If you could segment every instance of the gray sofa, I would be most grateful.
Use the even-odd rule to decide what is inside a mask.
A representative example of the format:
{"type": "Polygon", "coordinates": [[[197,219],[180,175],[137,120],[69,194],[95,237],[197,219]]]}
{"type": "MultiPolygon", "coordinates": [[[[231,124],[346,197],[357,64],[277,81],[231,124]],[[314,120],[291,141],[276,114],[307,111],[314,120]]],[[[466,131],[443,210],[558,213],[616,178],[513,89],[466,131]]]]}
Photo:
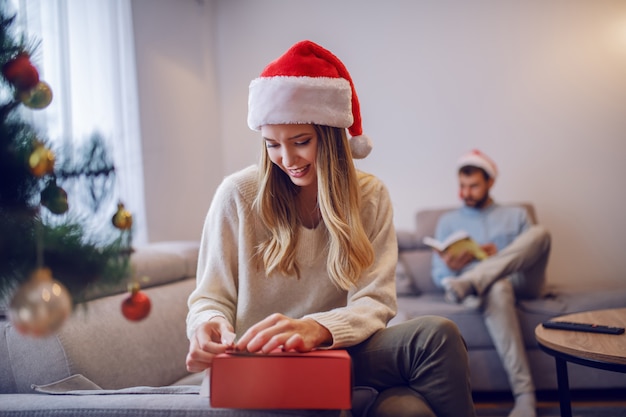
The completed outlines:
{"type": "MultiPolygon", "coordinates": [[[[189,342],[185,334],[186,300],[194,287],[199,242],[161,242],[137,248],[132,257],[133,276],[149,279],[142,283],[142,290],[150,297],[152,306],[149,316],[141,322],[129,322],[121,314],[121,303],[127,295],[126,284],[91,294],[91,299],[76,310],[55,336],[37,339],[20,335],[5,318],[0,319],[0,416],[26,417],[47,416],[93,416],[158,417],[165,416],[188,417],[211,417],[215,416],[244,417],[292,416],[315,417],[346,416],[351,413],[330,410],[235,410],[210,408],[208,397],[199,395],[203,374],[189,374],[184,365],[189,342]]],[[[361,415],[376,394],[373,390],[363,387],[353,392],[355,416],[361,415]]]]}
{"type": "MultiPolygon", "coordinates": [[[[184,362],[188,344],[185,334],[186,301],[195,284],[198,242],[164,242],[138,248],[132,259],[134,276],[150,278],[142,287],[152,300],[152,311],[144,321],[130,323],[121,315],[120,306],[126,295],[124,284],[105,293],[93,293],[92,299],[70,317],[57,335],[42,340],[19,335],[7,320],[0,320],[0,416],[197,416],[254,417],[277,416],[347,416],[349,412],[327,411],[273,410],[260,411],[211,409],[208,398],[198,395],[201,375],[187,373],[184,362]]],[[[478,311],[447,303],[430,279],[430,251],[420,244],[422,235],[431,235],[440,210],[426,210],[418,213],[416,230],[398,232],[400,255],[397,278],[399,298],[399,313],[390,325],[422,314],[435,314],[449,317],[457,323],[469,344],[473,388],[477,391],[508,391],[508,383],[478,311]]],[[[533,335],[533,328],[543,320],[563,313],[595,308],[626,307],[626,289],[579,290],[553,287],[551,295],[539,300],[520,303],[519,310],[535,378],[539,389],[556,389],[555,368],[552,358],[537,349],[533,335]]],[[[571,388],[626,388],[626,375],[570,365],[571,388]]],[[[376,393],[361,387],[353,392],[353,416],[362,416],[376,393]]]]}
{"type": "MultiPolygon", "coordinates": [[[[422,243],[423,236],[433,236],[439,216],[451,208],[422,209],[416,213],[416,229],[398,231],[399,257],[397,272],[398,314],[389,325],[422,315],[433,314],[447,317],[457,323],[468,345],[473,391],[509,391],[510,387],[506,376],[479,311],[475,308],[445,302],[443,292],[434,285],[431,275],[432,250],[422,243]]],[[[554,359],[539,349],[534,336],[534,328],[542,322],[559,315],[589,310],[626,307],[626,285],[600,288],[591,276],[587,286],[551,286],[549,275],[545,296],[539,299],[518,302],[517,308],[534,380],[538,390],[557,390],[556,371],[554,359]]],[[[626,374],[622,374],[589,368],[574,364],[568,364],[570,388],[574,390],[615,389],[626,389],[626,374]]],[[[532,204],[521,203],[527,210],[533,223],[538,221],[532,204]]]]}

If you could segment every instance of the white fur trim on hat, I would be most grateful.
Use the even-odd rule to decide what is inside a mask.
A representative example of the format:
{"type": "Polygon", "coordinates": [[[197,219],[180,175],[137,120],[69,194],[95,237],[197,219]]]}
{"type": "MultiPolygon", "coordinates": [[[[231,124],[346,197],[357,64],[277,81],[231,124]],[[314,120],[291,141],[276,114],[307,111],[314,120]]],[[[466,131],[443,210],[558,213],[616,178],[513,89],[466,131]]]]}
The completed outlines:
{"type": "Polygon", "coordinates": [[[349,139],[353,158],[365,158],[372,148],[372,141],[363,134],[360,105],[350,74],[344,64],[331,52],[309,40],[303,40],[295,44],[281,56],[266,66],[259,77],[250,83],[248,103],[248,124],[251,129],[259,131],[264,124],[315,124],[347,129],[352,138],[349,139]]]}
{"type": "Polygon", "coordinates": [[[475,149],[460,157],[457,163],[458,170],[465,166],[472,166],[482,168],[491,178],[495,179],[498,174],[498,170],[496,165],[494,161],[486,155],[480,151],[475,149]]]}
{"type": "Polygon", "coordinates": [[[260,130],[261,126],[269,124],[315,124],[343,128],[349,128],[353,123],[353,118],[351,100],[351,84],[346,80],[341,78],[286,76],[276,76],[272,77],[260,77],[253,80],[249,87],[248,112],[248,125],[253,130],[260,130]]]}

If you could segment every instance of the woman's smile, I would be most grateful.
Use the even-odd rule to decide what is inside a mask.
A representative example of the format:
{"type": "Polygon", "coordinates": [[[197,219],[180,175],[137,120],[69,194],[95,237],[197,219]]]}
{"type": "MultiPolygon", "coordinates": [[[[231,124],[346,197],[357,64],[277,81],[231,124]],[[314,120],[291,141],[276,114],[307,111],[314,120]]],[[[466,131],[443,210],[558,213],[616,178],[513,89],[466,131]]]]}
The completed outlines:
{"type": "Polygon", "coordinates": [[[298,168],[291,169],[287,168],[286,169],[290,175],[291,176],[295,178],[300,178],[304,176],[308,173],[311,166],[309,163],[308,165],[298,168]]]}

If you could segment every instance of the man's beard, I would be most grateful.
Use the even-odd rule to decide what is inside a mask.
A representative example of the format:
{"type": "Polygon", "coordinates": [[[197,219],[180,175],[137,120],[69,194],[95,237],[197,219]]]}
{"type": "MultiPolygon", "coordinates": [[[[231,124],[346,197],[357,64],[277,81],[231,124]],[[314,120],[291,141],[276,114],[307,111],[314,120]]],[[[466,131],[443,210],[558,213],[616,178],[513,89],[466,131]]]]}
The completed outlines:
{"type": "Polygon", "coordinates": [[[487,204],[490,198],[489,194],[487,191],[484,196],[480,199],[479,200],[475,200],[470,198],[466,198],[465,197],[464,202],[466,206],[474,208],[481,209],[487,204]]]}

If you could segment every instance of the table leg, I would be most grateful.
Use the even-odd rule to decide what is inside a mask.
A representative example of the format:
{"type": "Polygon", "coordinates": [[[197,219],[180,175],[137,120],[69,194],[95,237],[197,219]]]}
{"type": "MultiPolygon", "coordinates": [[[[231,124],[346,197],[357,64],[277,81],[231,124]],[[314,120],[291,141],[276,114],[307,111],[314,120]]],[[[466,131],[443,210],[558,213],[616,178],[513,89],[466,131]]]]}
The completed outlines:
{"type": "Polygon", "coordinates": [[[555,357],[557,373],[557,381],[559,394],[560,406],[561,417],[572,417],[571,401],[568,378],[567,362],[561,358],[555,357]]]}

